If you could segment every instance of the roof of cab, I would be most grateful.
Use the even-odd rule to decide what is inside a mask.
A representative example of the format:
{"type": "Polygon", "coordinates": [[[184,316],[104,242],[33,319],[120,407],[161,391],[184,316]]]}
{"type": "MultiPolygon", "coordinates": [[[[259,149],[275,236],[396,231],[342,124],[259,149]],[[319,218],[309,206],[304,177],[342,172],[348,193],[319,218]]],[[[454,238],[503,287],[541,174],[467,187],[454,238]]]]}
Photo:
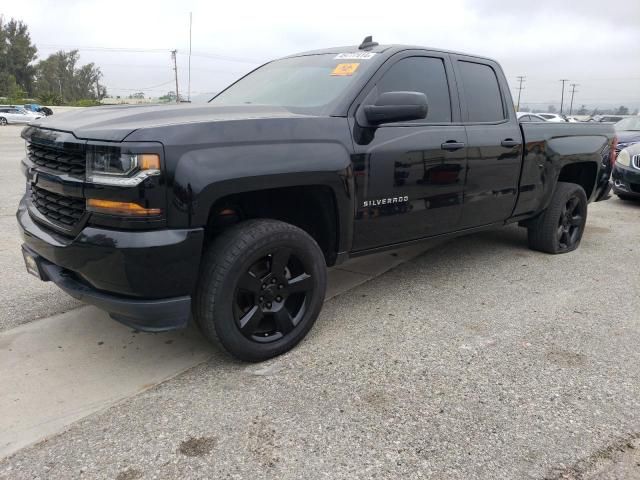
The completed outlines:
{"type": "Polygon", "coordinates": [[[330,48],[307,51],[289,55],[281,58],[288,58],[313,55],[326,54],[335,54],[351,52],[364,52],[385,53],[387,57],[401,51],[410,50],[423,50],[451,54],[462,55],[495,62],[495,60],[483,56],[460,52],[414,45],[392,44],[378,45],[370,47],[360,50],[358,45],[332,47],[330,48]]]}

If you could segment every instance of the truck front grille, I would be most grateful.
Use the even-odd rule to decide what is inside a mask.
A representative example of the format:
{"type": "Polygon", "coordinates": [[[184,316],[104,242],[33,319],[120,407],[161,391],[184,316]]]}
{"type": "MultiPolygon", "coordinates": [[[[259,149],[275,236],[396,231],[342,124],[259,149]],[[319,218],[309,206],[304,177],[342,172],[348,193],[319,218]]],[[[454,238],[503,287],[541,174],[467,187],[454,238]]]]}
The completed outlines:
{"type": "Polygon", "coordinates": [[[86,168],[86,160],[83,152],[74,151],[31,143],[27,145],[28,158],[35,164],[52,170],[77,176],[84,176],[86,168]]]}
{"type": "Polygon", "coordinates": [[[53,193],[33,185],[31,187],[31,198],[32,204],[36,207],[39,212],[52,222],[56,222],[67,227],[74,227],[80,220],[85,212],[85,200],[83,199],[65,196],[53,193]]]}

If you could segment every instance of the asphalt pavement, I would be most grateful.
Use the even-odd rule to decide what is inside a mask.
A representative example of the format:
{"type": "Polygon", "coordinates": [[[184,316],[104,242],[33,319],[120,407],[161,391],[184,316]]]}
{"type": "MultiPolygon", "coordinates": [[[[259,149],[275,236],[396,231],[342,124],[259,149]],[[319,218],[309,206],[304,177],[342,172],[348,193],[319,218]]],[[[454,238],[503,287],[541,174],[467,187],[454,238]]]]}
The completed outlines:
{"type": "MultiPolygon", "coordinates": [[[[0,479],[28,479],[105,478],[109,479],[234,478],[321,479],[325,478],[560,479],[640,478],[640,296],[640,248],[640,205],[613,199],[590,206],[588,224],[580,250],[555,257],[526,249],[526,231],[515,226],[452,240],[328,300],[312,332],[297,348],[281,357],[256,365],[243,364],[212,348],[208,361],[70,425],[67,431],[25,448],[0,462],[0,479]]],[[[0,244],[3,305],[14,306],[0,317],[8,335],[20,323],[43,324],[49,303],[65,296],[40,283],[31,286],[19,258],[11,201],[16,201],[24,185],[10,171],[16,167],[1,143],[3,237],[0,244]],[[24,291],[31,288],[41,296],[34,300],[24,291]]],[[[76,306],[62,301],[61,310],[76,306]]]]}

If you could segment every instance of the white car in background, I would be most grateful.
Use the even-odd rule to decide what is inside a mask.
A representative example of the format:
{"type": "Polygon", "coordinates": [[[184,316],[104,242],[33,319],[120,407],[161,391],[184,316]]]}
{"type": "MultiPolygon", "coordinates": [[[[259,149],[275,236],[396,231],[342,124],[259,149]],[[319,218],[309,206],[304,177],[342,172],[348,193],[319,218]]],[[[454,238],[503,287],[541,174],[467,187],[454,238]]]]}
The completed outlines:
{"type": "Polygon", "coordinates": [[[45,116],[43,114],[36,112],[30,112],[21,107],[9,106],[0,106],[0,127],[9,124],[25,124],[45,116]]]}
{"type": "Polygon", "coordinates": [[[547,120],[541,116],[537,114],[535,114],[528,112],[517,112],[517,118],[519,122],[546,122],[547,120]]]}
{"type": "Polygon", "coordinates": [[[567,120],[565,116],[559,114],[551,113],[537,113],[537,115],[543,117],[546,121],[553,122],[567,122],[567,120]]]}

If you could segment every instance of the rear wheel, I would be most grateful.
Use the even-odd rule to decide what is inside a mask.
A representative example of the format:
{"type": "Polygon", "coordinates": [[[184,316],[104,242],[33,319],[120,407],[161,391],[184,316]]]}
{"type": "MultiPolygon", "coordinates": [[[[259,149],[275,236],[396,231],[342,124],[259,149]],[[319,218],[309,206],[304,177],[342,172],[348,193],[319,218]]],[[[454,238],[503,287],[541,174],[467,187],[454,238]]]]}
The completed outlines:
{"type": "Polygon", "coordinates": [[[4,126],[7,125],[8,122],[7,122],[6,118],[2,117],[0,117],[0,126],[4,126]]]}
{"type": "Polygon", "coordinates": [[[546,211],[528,227],[528,242],[531,249],[554,254],[566,253],[574,250],[579,247],[586,223],[588,202],[584,189],[577,184],[562,182],[558,182],[551,202],[546,211]]]}
{"type": "Polygon", "coordinates": [[[296,226],[273,220],[250,220],[232,227],[223,233],[211,244],[204,257],[194,304],[194,315],[203,333],[211,340],[219,343],[234,356],[244,361],[262,361],[290,350],[309,332],[321,309],[326,289],[326,267],[323,253],[313,238],[296,226]]]}

